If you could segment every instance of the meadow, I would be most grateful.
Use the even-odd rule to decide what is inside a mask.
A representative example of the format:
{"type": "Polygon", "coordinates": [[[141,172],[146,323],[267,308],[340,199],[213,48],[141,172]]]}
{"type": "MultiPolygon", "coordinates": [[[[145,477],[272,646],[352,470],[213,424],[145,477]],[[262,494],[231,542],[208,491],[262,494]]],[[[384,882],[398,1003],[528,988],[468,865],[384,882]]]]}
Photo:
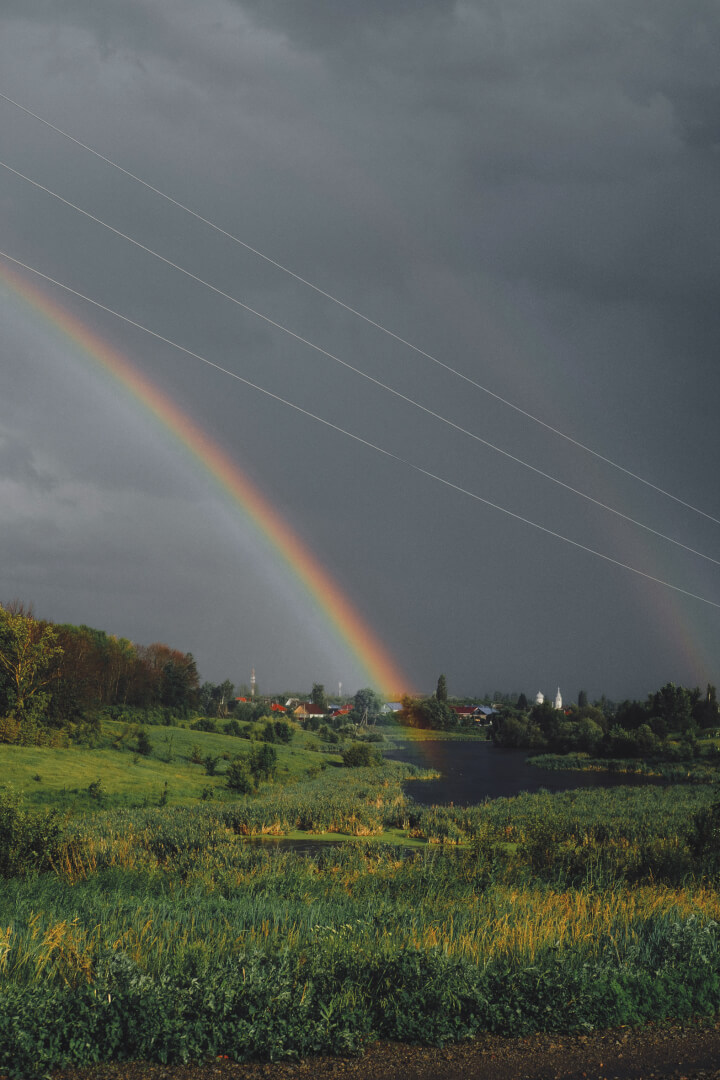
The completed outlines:
{"type": "Polygon", "coordinates": [[[720,811],[716,783],[520,795],[468,807],[421,807],[406,799],[401,783],[413,768],[392,763],[366,768],[343,768],[336,748],[305,731],[277,748],[278,772],[254,794],[236,795],[225,785],[224,772],[233,753],[250,749],[245,739],[177,728],[147,729],[153,752],[138,756],[122,728],[105,724],[95,747],[1,747],[5,786],[0,799],[0,1068],[8,1077],[41,1076],[54,1067],[128,1058],[166,1062],[205,1060],[223,1054],[236,1060],[293,1058],[313,1053],[360,1053],[367,1041],[380,1037],[444,1044],[485,1030],[513,1034],[577,1030],[716,1012],[720,1001],[720,811]],[[264,843],[262,837],[303,836],[318,840],[310,854],[264,843]],[[218,760],[214,776],[192,761],[194,746],[218,760]],[[104,791],[101,799],[87,793],[95,779],[104,791]]]}

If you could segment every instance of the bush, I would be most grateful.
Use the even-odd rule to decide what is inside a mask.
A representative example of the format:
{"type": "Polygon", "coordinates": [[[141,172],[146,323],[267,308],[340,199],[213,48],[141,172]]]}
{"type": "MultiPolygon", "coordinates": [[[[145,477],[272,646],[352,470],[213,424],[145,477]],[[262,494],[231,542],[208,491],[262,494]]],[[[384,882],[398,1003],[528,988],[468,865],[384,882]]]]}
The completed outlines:
{"type": "Polygon", "coordinates": [[[281,742],[285,744],[289,744],[293,736],[293,730],[292,725],[285,720],[279,720],[274,722],[274,730],[277,741],[281,742]]]}
{"type": "Polygon", "coordinates": [[[230,763],[226,772],[226,783],[228,788],[240,794],[248,794],[254,791],[255,785],[253,777],[245,760],[241,758],[237,758],[230,763]]]}
{"type": "Polygon", "coordinates": [[[237,737],[243,737],[245,730],[241,726],[236,719],[232,719],[223,725],[223,730],[226,735],[237,737]]]}
{"type": "Polygon", "coordinates": [[[357,742],[352,745],[343,751],[342,756],[343,765],[347,767],[365,767],[378,765],[382,763],[382,757],[379,751],[374,746],[367,742],[357,742]]]}
{"type": "Polygon", "coordinates": [[[152,751],[153,747],[146,730],[144,728],[140,728],[137,733],[136,738],[136,749],[138,753],[144,756],[149,756],[152,751]]]}
{"type": "Polygon", "coordinates": [[[190,730],[211,733],[218,733],[217,725],[211,718],[203,717],[190,724],[190,730]]]}
{"type": "Polygon", "coordinates": [[[8,877],[21,874],[49,869],[67,847],[62,818],[57,811],[33,812],[25,810],[21,805],[20,798],[13,790],[0,793],[0,875],[8,877]]]}
{"type": "Polygon", "coordinates": [[[99,778],[89,784],[88,787],[87,792],[90,798],[97,801],[102,804],[106,796],[106,792],[100,779],[99,778]]]}

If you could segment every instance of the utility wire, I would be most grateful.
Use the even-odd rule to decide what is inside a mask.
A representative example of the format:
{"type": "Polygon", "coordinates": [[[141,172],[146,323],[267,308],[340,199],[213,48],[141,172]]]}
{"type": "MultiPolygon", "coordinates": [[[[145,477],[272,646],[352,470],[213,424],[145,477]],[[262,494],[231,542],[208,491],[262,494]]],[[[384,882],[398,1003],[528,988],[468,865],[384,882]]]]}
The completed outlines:
{"type": "Polygon", "coordinates": [[[645,572],[561,534],[469,490],[372,442],[240,375],[179,344],[52,277],[1,250],[0,256],[6,260],[140,331],[252,389],[310,419],[416,472],[476,501],[604,561],[664,587],[715,608],[720,609],[720,602],[714,601],[645,572]]]}
{"type": "Polygon", "coordinates": [[[714,564],[720,566],[719,560],[667,535],[578,489],[491,442],[346,361],[195,274],[189,270],[108,223],[54,191],[0,160],[0,167],[131,244],[202,286],[299,342],[415,408],[513,462],[606,511],[687,552],[714,564]]]}
{"type": "Polygon", "coordinates": [[[197,220],[315,292],[441,368],[569,443],[577,448],[677,503],[715,523],[720,525],[720,519],[708,513],[650,481],[569,435],[461,372],[317,285],[163,191],[0,91],[0,98],[36,120],[145,188],[197,220]]]}

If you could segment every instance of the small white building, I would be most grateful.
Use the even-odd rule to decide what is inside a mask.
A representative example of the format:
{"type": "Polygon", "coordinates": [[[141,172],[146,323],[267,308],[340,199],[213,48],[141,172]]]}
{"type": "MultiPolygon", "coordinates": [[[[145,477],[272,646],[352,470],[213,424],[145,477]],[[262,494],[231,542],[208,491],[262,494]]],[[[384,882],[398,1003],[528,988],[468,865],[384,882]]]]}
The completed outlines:
{"type": "Polygon", "coordinates": [[[535,700],[535,704],[540,705],[544,704],[544,693],[539,690],[536,695],[535,700]]]}
{"type": "Polygon", "coordinates": [[[554,710],[562,710],[563,705],[561,693],[558,686],[554,702],[554,710]]]}

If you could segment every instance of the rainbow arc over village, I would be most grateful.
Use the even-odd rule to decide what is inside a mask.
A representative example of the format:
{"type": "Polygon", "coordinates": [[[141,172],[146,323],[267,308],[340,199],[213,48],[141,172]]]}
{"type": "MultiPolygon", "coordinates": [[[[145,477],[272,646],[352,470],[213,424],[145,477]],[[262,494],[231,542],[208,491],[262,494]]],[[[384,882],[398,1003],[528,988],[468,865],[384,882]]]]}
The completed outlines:
{"type": "Polygon", "coordinates": [[[34,314],[78,348],[84,356],[122,385],[147,416],[195,459],[220,492],[267,540],[279,566],[285,566],[312,602],[313,606],[366,674],[369,683],[389,696],[396,696],[409,687],[408,679],[342,589],[295,533],[287,522],[225,450],[162,390],[143,374],[129,359],[82,321],[17,272],[0,263],[0,282],[34,314]]]}

